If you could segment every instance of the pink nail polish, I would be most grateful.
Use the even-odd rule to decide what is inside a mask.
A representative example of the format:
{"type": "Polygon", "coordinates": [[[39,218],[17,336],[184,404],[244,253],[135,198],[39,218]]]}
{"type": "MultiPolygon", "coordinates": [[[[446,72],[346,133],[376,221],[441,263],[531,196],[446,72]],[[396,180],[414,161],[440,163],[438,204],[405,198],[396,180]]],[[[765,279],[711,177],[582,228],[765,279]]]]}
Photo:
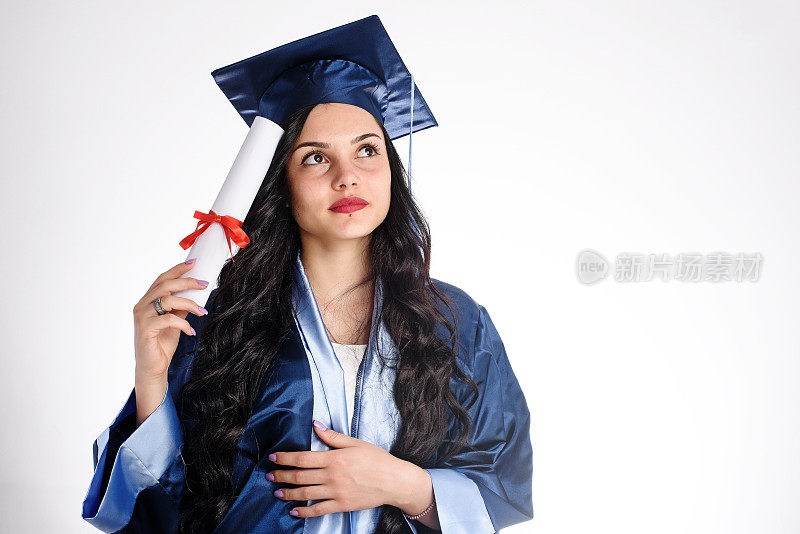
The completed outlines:
{"type": "Polygon", "coordinates": [[[277,497],[282,498],[284,497],[284,494],[282,490],[279,489],[274,491],[274,495],[277,497]]]}
{"type": "Polygon", "coordinates": [[[323,431],[327,430],[327,428],[322,422],[318,421],[315,419],[313,422],[314,425],[318,428],[323,431]]]}
{"type": "Polygon", "coordinates": [[[186,259],[185,264],[189,264],[195,262],[196,260],[196,258],[192,258],[187,260],[186,259]]]}
{"type": "Polygon", "coordinates": [[[277,461],[276,460],[276,454],[272,453],[270,455],[269,453],[268,459],[273,462],[277,461]]]}
{"type": "Polygon", "coordinates": [[[297,517],[299,514],[300,513],[295,510],[292,510],[289,512],[291,516],[297,517]]]}

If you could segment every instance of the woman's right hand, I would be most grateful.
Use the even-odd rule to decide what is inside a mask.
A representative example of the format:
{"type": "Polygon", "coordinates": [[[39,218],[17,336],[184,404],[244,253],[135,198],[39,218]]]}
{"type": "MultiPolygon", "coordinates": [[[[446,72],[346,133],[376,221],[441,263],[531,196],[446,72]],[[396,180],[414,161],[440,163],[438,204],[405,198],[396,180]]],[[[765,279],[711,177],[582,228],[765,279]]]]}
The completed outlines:
{"type": "Polygon", "coordinates": [[[186,319],[187,314],[191,312],[199,316],[208,314],[205,309],[189,299],[176,296],[171,293],[189,289],[202,289],[208,286],[208,282],[189,277],[179,278],[191,269],[196,262],[187,264],[182,262],[161,274],[155,281],[133,309],[134,321],[134,335],[137,382],[165,382],[170,363],[178,344],[181,330],[188,335],[196,335],[194,330],[186,319]],[[160,296],[163,309],[168,312],[159,316],[152,302],[160,296]]]}

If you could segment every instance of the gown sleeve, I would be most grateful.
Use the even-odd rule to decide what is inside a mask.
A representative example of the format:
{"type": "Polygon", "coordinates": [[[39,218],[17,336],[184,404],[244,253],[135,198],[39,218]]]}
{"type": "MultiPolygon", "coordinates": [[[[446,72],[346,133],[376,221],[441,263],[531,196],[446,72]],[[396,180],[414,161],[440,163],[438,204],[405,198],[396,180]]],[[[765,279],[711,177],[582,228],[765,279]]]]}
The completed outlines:
{"type": "MultiPolygon", "coordinates": [[[[478,397],[468,411],[473,423],[470,442],[475,450],[465,449],[434,467],[426,470],[431,475],[441,532],[445,534],[462,534],[495,533],[501,529],[533,518],[532,493],[532,447],[530,439],[530,413],[522,390],[511,366],[502,341],[487,311],[480,305],[475,341],[471,377],[478,387],[478,397]]],[[[405,518],[413,534],[435,532],[419,522],[405,518]]],[[[468,389],[459,387],[459,400],[464,406],[469,396],[468,389]]]]}
{"type": "Polygon", "coordinates": [[[186,379],[188,364],[193,356],[203,325],[211,313],[211,307],[208,303],[209,315],[199,316],[189,313],[187,319],[196,332],[197,336],[188,336],[182,332],[168,372],[168,387],[162,402],[151,415],[136,428],[136,391],[132,390],[126,403],[111,424],[98,436],[93,445],[94,473],[83,503],[82,518],[100,530],[109,533],[121,531],[128,532],[173,533],[177,531],[178,512],[184,486],[184,466],[181,455],[183,436],[181,424],[175,405],[177,395],[186,379]]]}

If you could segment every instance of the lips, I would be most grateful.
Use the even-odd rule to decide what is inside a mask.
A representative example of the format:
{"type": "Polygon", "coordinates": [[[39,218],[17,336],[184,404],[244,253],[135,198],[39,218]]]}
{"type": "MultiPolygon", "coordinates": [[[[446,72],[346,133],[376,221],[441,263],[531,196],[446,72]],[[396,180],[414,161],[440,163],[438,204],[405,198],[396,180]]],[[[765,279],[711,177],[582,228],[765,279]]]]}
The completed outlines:
{"type": "Polygon", "coordinates": [[[368,202],[362,198],[354,196],[339,199],[330,206],[329,210],[339,213],[348,213],[359,210],[366,206],[368,202]]]}

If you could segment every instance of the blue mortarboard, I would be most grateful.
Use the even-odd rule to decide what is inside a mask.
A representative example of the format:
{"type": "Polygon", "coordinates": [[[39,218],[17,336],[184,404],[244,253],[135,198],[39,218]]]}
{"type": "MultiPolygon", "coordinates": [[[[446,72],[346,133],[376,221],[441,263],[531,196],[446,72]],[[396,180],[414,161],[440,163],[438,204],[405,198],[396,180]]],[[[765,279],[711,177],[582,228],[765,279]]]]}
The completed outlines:
{"type": "Polygon", "coordinates": [[[404,64],[377,15],[372,16],[303,38],[215,70],[211,74],[223,92],[250,127],[257,114],[279,124],[289,115],[301,107],[327,102],[336,102],[356,105],[370,112],[386,128],[391,140],[438,124],[418,89],[412,92],[413,77],[404,64]]]}

